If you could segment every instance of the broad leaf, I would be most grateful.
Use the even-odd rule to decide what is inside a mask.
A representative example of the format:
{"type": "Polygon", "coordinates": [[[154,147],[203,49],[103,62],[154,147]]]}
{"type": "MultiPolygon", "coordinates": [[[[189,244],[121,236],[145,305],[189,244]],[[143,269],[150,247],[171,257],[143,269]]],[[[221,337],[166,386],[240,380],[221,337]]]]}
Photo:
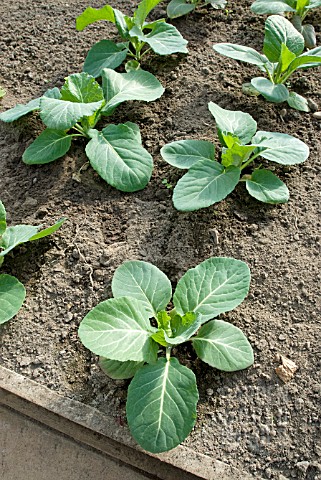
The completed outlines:
{"type": "Polygon", "coordinates": [[[280,58],[282,48],[282,44],[285,44],[288,49],[297,56],[303,52],[304,48],[304,38],[287,19],[279,15],[272,15],[265,21],[265,32],[263,52],[271,62],[278,62],[280,58]]]}
{"type": "Polygon", "coordinates": [[[99,360],[99,364],[102,369],[110,378],[115,379],[127,379],[132,378],[135,374],[144,364],[144,362],[140,362],[130,361],[121,362],[116,360],[112,360],[105,358],[101,357],[99,360]]]}
{"type": "Polygon", "coordinates": [[[155,365],[146,365],[137,372],[129,387],[126,407],[127,419],[131,433],[140,446],[149,452],[156,453],[167,451],[177,446],[188,436],[196,421],[196,409],[198,398],[198,394],[195,376],[193,372],[184,366],[180,365],[176,358],[172,358],[168,361],[161,357],[155,365]]]}
{"type": "Polygon", "coordinates": [[[246,180],[246,188],[250,195],[260,201],[271,204],[284,203],[288,202],[289,196],[289,192],[287,186],[275,175],[271,171],[263,169],[257,169],[253,171],[250,179],[246,180]]]}
{"type": "Polygon", "coordinates": [[[141,69],[122,74],[110,69],[104,69],[102,73],[102,83],[106,104],[102,110],[102,114],[106,115],[110,115],[120,103],[130,100],[154,101],[164,93],[164,89],[160,83],[154,75],[141,69]]]}
{"type": "Polygon", "coordinates": [[[91,7],[86,8],[83,13],[76,18],[76,29],[81,32],[87,26],[97,21],[104,20],[111,22],[115,22],[113,9],[110,5],[106,5],[99,9],[95,9],[91,7]]]}
{"type": "Polygon", "coordinates": [[[63,131],[55,130],[47,128],[36,139],[25,151],[21,159],[28,165],[41,164],[45,164],[53,161],[65,155],[70,148],[72,140],[72,136],[67,134],[63,131]]]}
{"type": "Polygon", "coordinates": [[[195,4],[185,2],[187,1],[185,0],[171,0],[168,5],[167,8],[167,16],[172,19],[185,15],[191,12],[195,9],[195,4]]]}
{"type": "Polygon", "coordinates": [[[280,61],[281,67],[281,72],[285,72],[286,71],[293,60],[296,59],[296,55],[290,51],[286,45],[284,44],[282,44],[281,49],[280,61]]]}
{"type": "Polygon", "coordinates": [[[255,120],[249,114],[239,111],[235,111],[227,110],[222,108],[218,105],[212,102],[209,102],[208,106],[211,113],[214,116],[218,131],[221,135],[223,134],[229,133],[237,137],[243,145],[244,144],[249,143],[255,133],[257,128],[257,124],[255,120]]]}
{"type": "Polygon", "coordinates": [[[286,1],[287,0],[280,0],[276,1],[270,0],[257,0],[251,5],[251,9],[254,13],[259,14],[279,14],[285,12],[295,12],[295,9],[290,6],[286,1]]]}
{"type": "Polygon", "coordinates": [[[159,4],[161,0],[142,0],[139,4],[134,14],[134,20],[136,25],[142,26],[145,21],[146,18],[152,9],[153,9],[159,4]]]}
{"type": "Polygon", "coordinates": [[[129,29],[133,27],[134,26],[134,22],[133,18],[129,17],[121,12],[120,10],[116,9],[114,9],[115,19],[115,24],[117,28],[118,32],[120,36],[123,40],[130,40],[129,29]]]}
{"type": "Polygon", "coordinates": [[[29,241],[34,241],[45,237],[49,235],[50,235],[58,230],[66,220],[66,218],[61,218],[53,225],[47,228],[40,231],[36,234],[29,238],[29,241]]]}
{"type": "Polygon", "coordinates": [[[252,144],[255,145],[261,149],[260,154],[262,157],[280,164],[287,165],[292,165],[304,162],[309,157],[309,147],[302,141],[290,135],[279,133],[268,132],[262,131],[258,131],[254,138],[252,140],[252,144]]]}
{"type": "Polygon", "coordinates": [[[302,28],[301,32],[304,38],[306,48],[311,49],[316,47],[316,42],[317,42],[315,29],[313,25],[309,24],[306,24],[302,26],[302,28]]]}
{"type": "Polygon", "coordinates": [[[233,59],[245,62],[259,66],[263,66],[269,62],[265,55],[261,54],[252,48],[240,45],[228,43],[218,43],[213,46],[213,49],[217,52],[223,55],[233,59]]]}
{"type": "Polygon", "coordinates": [[[303,54],[298,57],[294,60],[292,62],[289,66],[289,70],[294,71],[300,68],[305,69],[310,68],[317,67],[321,65],[321,50],[319,50],[319,55],[313,55],[303,54]]]}
{"type": "MultiPolygon", "coordinates": [[[[236,142],[229,148],[223,149],[221,159],[221,163],[226,167],[233,165],[236,166],[241,166],[244,162],[248,160],[251,154],[255,149],[257,147],[250,145],[241,145],[236,142]]],[[[224,137],[224,138],[226,142],[226,137],[224,137]]]]}
{"type": "Polygon", "coordinates": [[[40,102],[41,98],[45,97],[52,98],[60,98],[60,93],[59,89],[55,87],[55,88],[49,90],[41,97],[32,100],[25,105],[19,104],[12,108],[0,114],[0,120],[8,123],[17,120],[23,116],[33,111],[40,109],[40,102]]]}
{"type": "Polygon", "coordinates": [[[287,102],[290,107],[300,111],[309,112],[310,110],[307,99],[300,95],[295,92],[290,92],[289,97],[287,100],[287,102]]]}
{"type": "Polygon", "coordinates": [[[123,297],[116,299],[112,298],[99,304],[91,310],[81,322],[78,333],[83,344],[94,353],[113,360],[124,361],[155,362],[157,354],[157,344],[152,340],[151,335],[155,332],[155,328],[150,325],[149,316],[143,304],[135,299],[127,297],[123,297]]]}
{"type": "Polygon", "coordinates": [[[250,281],[250,272],[246,263],[232,258],[218,257],[213,257],[203,262],[194,268],[187,271],[178,283],[173,298],[173,302],[178,313],[182,314],[185,312],[192,311],[201,315],[203,323],[223,313],[231,310],[240,304],[248,293],[250,281]]]}
{"type": "Polygon", "coordinates": [[[202,327],[197,336],[193,338],[193,346],[199,358],[211,366],[220,370],[231,372],[246,368],[253,364],[254,360],[252,347],[243,333],[240,329],[226,322],[218,320],[213,320],[202,327]]]}
{"type": "Polygon", "coordinates": [[[147,184],[151,177],[153,166],[153,161],[151,156],[143,147],[140,140],[137,136],[137,132],[131,127],[135,124],[128,123],[116,125],[110,124],[100,132],[96,130],[91,130],[91,136],[92,138],[86,147],[86,153],[92,166],[105,181],[114,187],[122,191],[131,192],[143,189],[147,184]]]}
{"type": "Polygon", "coordinates": [[[85,60],[83,71],[87,72],[95,78],[101,76],[104,68],[116,69],[125,59],[128,53],[128,49],[126,45],[122,44],[117,45],[113,42],[109,40],[103,40],[96,43],[89,51],[85,60]]]}
{"type": "Polygon", "coordinates": [[[179,180],[174,190],[173,197],[174,207],[181,211],[191,211],[207,207],[223,199],[233,191],[239,180],[240,176],[240,169],[236,167],[232,166],[226,168],[218,162],[207,160],[201,160],[191,167],[187,173],[179,180]]]}
{"type": "Polygon", "coordinates": [[[17,314],[23,303],[26,295],[25,287],[14,277],[6,274],[1,274],[0,277],[0,325],[6,322],[12,318],[17,314]]]}
{"type": "Polygon", "coordinates": [[[256,90],[267,100],[274,103],[281,103],[287,100],[289,96],[289,92],[287,88],[282,84],[276,84],[272,83],[269,79],[262,77],[256,77],[251,80],[251,83],[256,90]]]}
{"type": "Polygon", "coordinates": [[[177,29],[173,25],[163,22],[155,24],[157,25],[146,36],[139,27],[134,27],[130,32],[130,36],[136,36],[139,40],[147,43],[151,48],[154,52],[160,55],[167,55],[175,53],[188,53],[186,46],[188,42],[184,39],[177,29]]]}
{"type": "Polygon", "coordinates": [[[170,143],[161,148],[160,152],[164,160],[177,168],[188,169],[200,160],[215,160],[215,146],[211,142],[200,140],[182,140],[170,143]]]}
{"type": "Polygon", "coordinates": [[[4,257],[7,253],[20,244],[29,241],[33,236],[37,234],[39,228],[38,226],[24,225],[18,225],[12,226],[7,228],[0,240],[0,246],[3,250],[0,251],[0,257],[4,257]]]}
{"type": "Polygon", "coordinates": [[[209,4],[215,9],[221,9],[225,8],[226,4],[227,4],[227,0],[205,0],[205,4],[209,4]]]}
{"type": "Polygon", "coordinates": [[[67,77],[65,83],[61,89],[61,100],[79,103],[84,103],[86,104],[94,102],[99,102],[104,100],[103,92],[101,87],[93,77],[87,73],[84,72],[82,73],[73,74],[67,77]]]}
{"type": "Polygon", "coordinates": [[[7,226],[6,221],[6,211],[4,206],[1,200],[0,201],[0,237],[3,235],[6,230],[7,226]]]}
{"type": "Polygon", "coordinates": [[[172,294],[171,284],[166,275],[155,266],[149,263],[142,261],[126,261],[116,269],[112,282],[112,291],[115,298],[126,296],[138,299],[145,307],[150,316],[157,317],[157,313],[166,308],[171,298],[172,294]]]}
{"type": "Polygon", "coordinates": [[[40,105],[41,111],[40,116],[45,125],[51,129],[60,130],[67,130],[74,126],[76,123],[84,117],[88,117],[94,114],[102,105],[103,101],[88,103],[78,103],[57,99],[41,98],[40,105]]]}

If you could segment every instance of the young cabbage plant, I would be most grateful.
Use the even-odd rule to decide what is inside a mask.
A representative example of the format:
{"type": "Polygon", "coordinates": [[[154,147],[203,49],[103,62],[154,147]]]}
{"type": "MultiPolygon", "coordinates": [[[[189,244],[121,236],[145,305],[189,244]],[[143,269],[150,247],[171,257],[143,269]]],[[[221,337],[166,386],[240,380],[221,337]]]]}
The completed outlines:
{"type": "Polygon", "coordinates": [[[222,145],[221,162],[215,161],[215,147],[211,142],[195,140],[182,140],[173,142],[162,147],[161,154],[165,161],[174,166],[188,171],[178,182],[174,189],[173,196],[174,207],[182,211],[192,211],[207,207],[223,199],[232,192],[239,182],[245,182],[248,193],[259,201],[272,204],[288,202],[289,193],[285,184],[274,174],[269,170],[259,166],[248,174],[248,168],[253,161],[259,157],[284,165],[292,165],[304,162],[308,158],[309,150],[306,144],[294,137],[286,134],[261,131],[257,131],[257,123],[249,114],[238,111],[225,110],[211,101],[208,107],[215,119],[219,138],[222,145]]]}
{"type": "Polygon", "coordinates": [[[168,17],[172,19],[185,15],[194,11],[200,6],[205,5],[203,6],[210,5],[215,9],[224,9],[227,3],[227,0],[171,0],[167,7],[167,13],[168,17]]]}
{"type": "Polygon", "coordinates": [[[172,296],[171,283],[165,274],[152,264],[141,261],[127,261],[116,269],[112,282],[113,297],[95,306],[80,323],[79,336],[83,344],[94,353],[101,356],[100,362],[103,369],[112,379],[125,379],[134,377],[129,386],[126,409],[129,428],[136,441],[146,450],[153,453],[160,453],[176,447],[188,436],[195,423],[198,392],[194,373],[172,356],[172,348],[186,342],[191,342],[199,358],[214,368],[229,372],[245,369],[253,363],[253,351],[247,339],[240,329],[225,321],[212,319],[224,312],[228,312],[240,304],[248,293],[250,281],[250,272],[246,263],[232,258],[218,258],[212,257],[186,272],[178,283],[172,300],[173,310],[166,310],[172,296]]]}
{"type": "MultiPolygon", "coordinates": [[[[58,220],[53,226],[40,230],[42,226],[20,225],[12,226],[8,227],[6,221],[6,209],[0,200],[0,267],[4,260],[4,256],[17,246],[23,243],[36,240],[42,238],[51,234],[58,230],[65,220],[65,218],[58,220]]],[[[5,323],[17,314],[24,301],[26,293],[24,286],[13,276],[6,274],[0,274],[0,324],[5,323]]]]}
{"type": "Polygon", "coordinates": [[[310,10],[321,6],[321,0],[279,0],[275,1],[267,0],[256,0],[251,7],[252,11],[257,14],[278,14],[283,15],[288,13],[292,16],[291,21],[295,27],[303,36],[305,40],[305,44],[307,48],[314,48],[316,45],[316,36],[314,27],[310,24],[303,24],[303,22],[310,10]]]}
{"type": "Polygon", "coordinates": [[[304,53],[304,37],[294,27],[288,20],[278,15],[272,15],[265,21],[265,33],[263,51],[263,55],[252,48],[230,43],[220,43],[213,46],[214,50],[221,54],[231,58],[256,65],[261,71],[266,73],[268,78],[262,77],[256,77],[251,80],[252,87],[268,101],[276,103],[287,102],[289,106],[295,109],[307,112],[309,111],[307,100],[303,97],[294,92],[289,92],[285,84],[293,73],[299,69],[306,69],[319,66],[321,65],[321,46],[304,53]]]}
{"type": "Polygon", "coordinates": [[[89,140],[86,151],[90,164],[105,181],[117,189],[127,192],[133,192],[144,188],[150,179],[153,167],[153,161],[151,155],[143,148],[139,128],[136,124],[129,122],[117,125],[111,124],[99,131],[94,127],[101,118],[111,116],[120,103],[130,100],[137,100],[152,101],[160,97],[165,90],[154,75],[141,69],[137,71],[122,74],[110,69],[104,69],[102,73],[102,86],[100,86],[92,76],[86,73],[74,74],[67,77],[65,83],[61,89],[55,88],[45,93],[43,97],[33,100],[26,105],[19,105],[1,114],[0,119],[5,122],[11,122],[34,110],[39,110],[41,119],[47,127],[31,145],[25,151],[22,158],[27,165],[44,164],[54,161],[67,153],[71,146],[73,138],[83,137],[89,140]]]}
{"type": "Polygon", "coordinates": [[[119,10],[108,5],[106,5],[100,9],[96,9],[89,7],[76,19],[76,27],[78,31],[82,31],[86,27],[94,22],[104,20],[114,23],[122,40],[122,43],[115,43],[109,40],[103,40],[95,44],[91,49],[86,57],[83,70],[95,77],[101,76],[102,70],[106,68],[116,69],[128,56],[131,60],[126,63],[126,70],[139,69],[142,57],[151,50],[160,55],[168,55],[174,53],[188,53],[186,46],[188,42],[184,39],[174,26],[166,23],[165,19],[161,19],[151,22],[145,22],[146,18],[152,9],[159,4],[161,0],[143,0],[139,4],[132,17],[125,15],[119,10]]]}

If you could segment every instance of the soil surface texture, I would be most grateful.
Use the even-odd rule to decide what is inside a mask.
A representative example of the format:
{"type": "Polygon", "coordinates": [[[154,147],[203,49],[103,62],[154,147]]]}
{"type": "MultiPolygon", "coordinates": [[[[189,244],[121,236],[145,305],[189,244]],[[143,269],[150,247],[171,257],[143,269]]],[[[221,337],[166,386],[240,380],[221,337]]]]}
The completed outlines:
{"type": "MultiPolygon", "coordinates": [[[[321,123],[314,116],[243,94],[240,85],[260,73],[253,67],[217,55],[211,45],[226,41],[262,49],[265,18],[251,14],[249,0],[230,2],[228,11],[205,8],[197,13],[173,21],[189,43],[189,55],[147,56],[143,67],[157,76],[167,90],[162,98],[153,103],[133,102],[122,104],[112,118],[113,123],[132,121],[140,126],[144,145],[153,156],[155,165],[151,181],[144,190],[131,194],[122,193],[109,186],[87,165],[83,141],[75,141],[69,153],[64,158],[44,166],[27,166],[20,160],[24,150],[44,127],[37,115],[33,113],[13,124],[0,124],[0,197],[7,209],[10,223],[50,224],[62,216],[69,218],[60,231],[50,237],[16,248],[13,255],[8,255],[1,271],[17,276],[27,289],[26,302],[16,318],[1,327],[0,361],[4,366],[33,379],[62,394],[92,405],[113,416],[126,428],[125,407],[128,381],[112,381],[99,370],[96,358],[82,346],[77,336],[78,325],[87,312],[99,302],[111,296],[111,281],[114,271],[124,260],[137,259],[152,262],[167,274],[174,285],[185,271],[212,256],[231,256],[248,262],[252,275],[250,294],[236,310],[220,317],[242,328],[255,350],[255,364],[246,371],[223,374],[200,361],[188,346],[177,349],[178,358],[196,373],[200,395],[197,424],[185,444],[198,451],[246,470],[257,478],[288,479],[321,479],[320,386],[320,245],[321,123]],[[241,183],[223,202],[198,212],[180,213],[171,205],[172,190],[161,181],[174,185],[183,173],[162,161],[159,151],[166,142],[188,138],[211,140],[218,145],[214,120],[207,107],[211,100],[224,108],[249,112],[258,123],[258,129],[295,135],[310,146],[310,158],[304,163],[293,167],[271,166],[290,189],[290,203],[277,206],[265,205],[250,197],[241,183]],[[284,384],[274,371],[280,363],[280,354],[294,361],[298,368],[290,382],[284,384]]],[[[114,25],[101,22],[77,33],[74,20],[87,6],[102,7],[103,0],[2,0],[0,7],[0,85],[8,91],[0,105],[3,110],[41,95],[48,88],[62,85],[66,76],[81,70],[87,52],[94,42],[104,38],[117,39],[114,25]]],[[[321,107],[321,72],[320,68],[293,75],[292,86],[321,107]]],[[[320,8],[306,19],[316,26],[318,44],[321,44],[321,13],[320,8]]],[[[129,14],[138,2],[113,0],[112,5],[129,14]]],[[[166,3],[162,2],[150,16],[155,19],[165,16],[166,3]]]]}

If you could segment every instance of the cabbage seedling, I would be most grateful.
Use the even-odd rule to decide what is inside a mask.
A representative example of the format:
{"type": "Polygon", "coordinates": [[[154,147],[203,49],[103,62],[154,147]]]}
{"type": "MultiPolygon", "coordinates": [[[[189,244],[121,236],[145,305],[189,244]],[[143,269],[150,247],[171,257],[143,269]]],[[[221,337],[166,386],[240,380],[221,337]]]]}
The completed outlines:
{"type": "Polygon", "coordinates": [[[132,59],[126,64],[126,70],[138,69],[143,56],[151,50],[160,55],[168,55],[174,53],[188,53],[186,46],[188,42],[184,39],[174,26],[166,23],[165,19],[161,19],[151,22],[145,22],[146,18],[152,9],[159,4],[161,0],[143,0],[139,4],[132,17],[125,15],[120,11],[108,5],[106,5],[100,9],[96,9],[89,7],[76,19],[76,28],[80,31],[94,22],[104,20],[114,23],[123,42],[117,44],[109,40],[103,40],[95,44],[91,49],[86,57],[83,70],[88,73],[96,77],[100,76],[104,68],[110,68],[115,69],[128,57],[132,59]]]}
{"type": "Polygon", "coordinates": [[[312,48],[316,46],[316,34],[313,25],[309,24],[302,25],[302,23],[310,10],[321,6],[321,0],[279,0],[275,1],[267,0],[257,0],[252,4],[251,9],[254,13],[261,14],[279,14],[283,15],[289,13],[292,17],[291,21],[295,27],[304,36],[306,48],[312,48]]]}
{"type": "Polygon", "coordinates": [[[224,0],[171,0],[168,5],[167,10],[167,14],[169,18],[173,19],[187,14],[192,12],[196,10],[198,6],[205,5],[210,5],[216,9],[224,9],[228,1],[224,0]]]}
{"type": "Polygon", "coordinates": [[[191,342],[199,358],[214,368],[230,372],[246,368],[253,363],[253,351],[247,339],[240,329],[225,321],[212,319],[224,312],[228,312],[240,304],[248,293],[250,281],[250,272],[246,263],[232,258],[220,258],[212,257],[186,272],[178,282],[172,302],[174,308],[170,311],[166,310],[172,296],[171,283],[165,274],[152,264],[141,261],[127,261],[116,270],[112,282],[113,298],[98,304],[82,321],[79,328],[79,337],[83,344],[94,353],[101,356],[101,367],[113,379],[124,379],[134,377],[129,386],[126,406],[128,425],[135,440],[147,451],[157,453],[169,450],[177,446],[187,437],[195,423],[198,392],[194,373],[172,356],[172,348],[186,342],[191,342]]]}
{"type": "Polygon", "coordinates": [[[215,119],[219,138],[222,145],[221,162],[215,161],[215,147],[211,142],[199,140],[182,140],[173,142],[166,145],[161,149],[161,156],[171,165],[188,171],[178,182],[174,189],[173,196],[174,207],[182,211],[191,211],[207,207],[223,199],[232,192],[239,182],[245,182],[248,193],[259,201],[272,204],[288,202],[289,193],[285,184],[269,170],[258,166],[249,175],[248,168],[253,161],[259,157],[284,165],[292,165],[304,162],[308,158],[309,150],[306,144],[294,137],[286,134],[258,131],[256,122],[249,114],[238,111],[225,110],[211,101],[208,107],[215,119]]]}
{"type": "Polygon", "coordinates": [[[251,84],[257,92],[270,102],[279,103],[286,101],[290,107],[302,111],[309,112],[309,108],[306,99],[294,92],[289,92],[285,84],[291,75],[298,69],[307,69],[313,67],[321,66],[321,46],[304,53],[304,37],[294,27],[288,20],[278,15],[272,15],[265,21],[265,33],[263,51],[263,55],[252,48],[230,43],[220,43],[213,46],[214,50],[221,54],[231,58],[256,65],[261,71],[266,73],[268,78],[262,77],[256,77],[251,80],[251,84]]]}
{"type": "Polygon", "coordinates": [[[153,162],[151,155],[143,148],[139,128],[136,124],[129,122],[117,125],[111,124],[99,131],[95,127],[100,119],[111,116],[119,104],[128,100],[137,100],[152,101],[160,97],[165,90],[154,75],[141,69],[137,71],[122,74],[110,69],[104,69],[102,73],[102,88],[91,75],[84,73],[70,75],[61,89],[55,88],[46,92],[43,97],[31,101],[26,105],[19,105],[1,114],[0,119],[5,122],[11,122],[34,110],[40,110],[40,116],[43,122],[47,127],[39,136],[25,151],[22,158],[27,165],[44,164],[51,162],[65,155],[70,148],[73,138],[83,137],[89,140],[86,151],[90,164],[107,183],[120,190],[130,192],[140,190],[146,186],[152,174],[153,162]]]}
{"type": "MultiPolygon", "coordinates": [[[[12,226],[8,227],[6,221],[6,209],[0,200],[0,267],[4,260],[4,256],[17,246],[23,243],[36,240],[42,238],[51,234],[58,230],[65,220],[65,218],[58,220],[53,226],[40,230],[42,226],[20,225],[12,226]]],[[[24,301],[26,293],[24,286],[13,276],[5,274],[0,274],[0,324],[5,323],[17,314],[24,301]]]]}

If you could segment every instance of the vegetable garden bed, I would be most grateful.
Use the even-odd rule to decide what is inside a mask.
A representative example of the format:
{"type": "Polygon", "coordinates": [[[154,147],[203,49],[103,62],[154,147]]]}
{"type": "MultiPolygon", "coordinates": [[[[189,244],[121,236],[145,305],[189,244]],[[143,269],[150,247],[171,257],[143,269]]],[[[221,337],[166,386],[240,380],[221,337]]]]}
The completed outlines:
{"type": "MultiPolygon", "coordinates": [[[[63,216],[68,218],[60,230],[50,237],[16,249],[14,256],[7,255],[2,271],[17,277],[27,288],[26,302],[15,319],[1,327],[0,359],[3,366],[71,399],[86,404],[115,419],[126,433],[125,406],[128,381],[108,379],[99,369],[96,358],[79,343],[77,331],[81,319],[99,302],[111,296],[111,280],[115,270],[124,260],[136,259],[151,262],[164,272],[174,285],[187,270],[212,256],[229,256],[248,262],[252,274],[250,294],[238,308],[220,317],[244,330],[254,349],[255,364],[247,370],[234,373],[220,373],[199,360],[188,345],[179,350],[179,360],[196,374],[200,396],[196,426],[183,445],[261,478],[321,478],[321,455],[319,406],[321,391],[318,375],[320,368],[320,300],[318,294],[320,279],[320,224],[321,122],[310,113],[302,113],[289,108],[286,104],[271,104],[258,97],[250,97],[242,94],[241,85],[253,78],[253,68],[221,56],[213,51],[212,44],[226,42],[250,46],[262,52],[264,18],[250,12],[250,1],[229,3],[228,12],[209,8],[172,22],[188,41],[189,55],[148,56],[141,65],[156,76],[165,88],[164,96],[152,103],[134,102],[120,105],[111,120],[116,123],[129,121],[139,124],[144,146],[153,157],[155,166],[151,180],[145,189],[135,193],[123,193],[106,184],[86,162],[83,139],[76,141],[64,159],[42,166],[27,166],[20,161],[23,151],[44,128],[40,120],[34,113],[13,125],[0,123],[0,151],[1,199],[6,206],[11,224],[25,223],[50,225],[63,216]],[[212,141],[220,149],[213,120],[207,106],[211,101],[223,108],[249,113],[257,121],[259,130],[292,134],[310,147],[310,158],[302,165],[272,167],[290,190],[290,202],[276,206],[261,203],[249,196],[241,183],[224,201],[197,212],[178,212],[172,205],[172,190],[182,173],[165,163],[160,156],[160,148],[174,140],[193,139],[212,141]],[[285,384],[274,373],[279,364],[279,354],[294,361],[299,368],[290,382],[285,384]]],[[[13,5],[5,0],[1,6],[0,47],[1,54],[0,83],[8,92],[1,102],[3,110],[41,95],[49,88],[62,85],[66,76],[80,71],[87,51],[97,40],[116,37],[112,25],[97,23],[80,32],[75,30],[75,19],[89,4],[86,0],[36,2],[20,0],[13,5]]],[[[314,101],[321,111],[321,68],[295,73],[290,81],[297,92],[314,101]]],[[[315,25],[318,46],[321,42],[320,28],[321,15],[320,8],[306,18],[315,25]]],[[[129,14],[136,2],[115,1],[113,5],[129,14]]],[[[152,20],[164,16],[164,3],[151,14],[152,20]]],[[[105,3],[96,1],[89,5],[98,8],[105,3]]]]}

